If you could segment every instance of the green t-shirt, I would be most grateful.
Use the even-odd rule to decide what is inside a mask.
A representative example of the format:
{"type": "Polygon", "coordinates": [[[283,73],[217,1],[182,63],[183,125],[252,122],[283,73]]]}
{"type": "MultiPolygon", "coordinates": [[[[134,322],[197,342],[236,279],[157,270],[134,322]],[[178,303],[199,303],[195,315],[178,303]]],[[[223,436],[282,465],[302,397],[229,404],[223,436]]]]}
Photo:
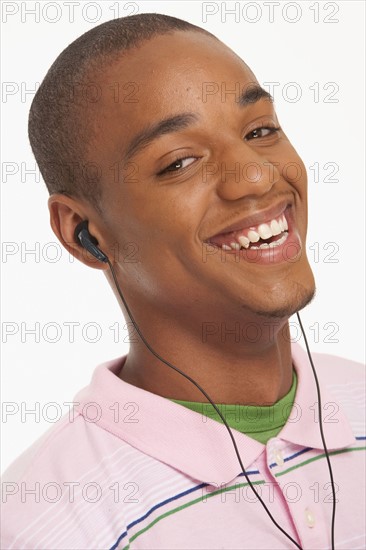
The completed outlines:
{"type": "MultiPolygon", "coordinates": [[[[233,404],[216,404],[221,413],[230,427],[248,435],[250,437],[264,444],[272,437],[275,437],[281,430],[285,424],[291,412],[295,397],[297,385],[297,378],[295,370],[293,370],[293,381],[290,391],[281,399],[273,405],[269,406],[257,406],[233,404]]],[[[170,399],[174,402],[217,421],[223,423],[222,420],[214,408],[209,402],[203,403],[170,399]]]]}

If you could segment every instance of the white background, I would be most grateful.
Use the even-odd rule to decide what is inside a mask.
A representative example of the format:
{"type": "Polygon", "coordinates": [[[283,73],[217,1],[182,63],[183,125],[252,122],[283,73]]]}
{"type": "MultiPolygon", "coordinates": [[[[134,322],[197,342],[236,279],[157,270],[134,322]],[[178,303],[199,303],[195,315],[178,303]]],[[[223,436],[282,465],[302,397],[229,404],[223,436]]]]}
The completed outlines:
{"type": "MultiPolygon", "coordinates": [[[[48,195],[44,183],[24,171],[36,167],[27,138],[27,117],[36,83],[41,81],[57,55],[72,41],[95,25],[118,16],[152,11],[180,17],[211,31],[238,53],[254,71],[260,83],[278,82],[274,95],[280,122],[309,170],[309,217],[308,254],[317,282],[317,297],[301,314],[312,351],[325,352],[363,362],[364,352],[364,149],[364,80],[363,37],[364,5],[363,1],[321,2],[229,2],[225,3],[177,2],[81,2],[75,3],[74,21],[70,23],[70,12],[63,2],[38,2],[39,18],[27,11],[35,8],[35,2],[2,2],[3,93],[2,108],[2,330],[2,404],[14,403],[19,412],[3,419],[2,470],[52,424],[53,409],[49,409],[47,418],[22,417],[20,411],[37,407],[42,411],[45,404],[71,402],[80,388],[88,384],[96,364],[127,353],[125,325],[113,295],[101,272],[87,268],[75,261],[58,245],[49,225],[47,202],[48,195]],[[331,176],[331,168],[324,169],[325,163],[336,163],[340,169],[333,177],[337,182],[324,181],[325,176],[331,176]],[[24,328],[31,328],[40,322],[40,343],[33,334],[24,335],[24,328]],[[334,88],[327,83],[335,83],[340,88],[330,99],[338,99],[335,103],[325,101],[334,88]],[[314,170],[308,168],[316,163],[320,166],[320,181],[314,182],[314,170]],[[74,342],[69,342],[69,322],[76,322],[74,342]],[[120,323],[120,338],[114,341],[115,333],[108,327],[120,323]],[[301,98],[293,102],[296,90],[291,81],[301,88],[301,98]],[[92,343],[98,334],[90,323],[98,323],[101,339],[92,343]],[[233,9],[236,3],[240,12],[225,15],[225,9],[233,9]],[[276,4],[272,23],[269,4],[276,4]],[[58,342],[49,341],[57,336],[54,326],[59,326],[58,342]],[[319,88],[319,99],[314,94],[314,84],[319,88]],[[36,254],[23,254],[29,249],[37,249],[36,254]],[[205,11],[216,12],[204,18],[205,11]],[[339,328],[332,336],[332,327],[339,328]],[[326,258],[335,249],[334,256],[326,258]]],[[[297,333],[294,319],[294,339],[297,333]]]]}

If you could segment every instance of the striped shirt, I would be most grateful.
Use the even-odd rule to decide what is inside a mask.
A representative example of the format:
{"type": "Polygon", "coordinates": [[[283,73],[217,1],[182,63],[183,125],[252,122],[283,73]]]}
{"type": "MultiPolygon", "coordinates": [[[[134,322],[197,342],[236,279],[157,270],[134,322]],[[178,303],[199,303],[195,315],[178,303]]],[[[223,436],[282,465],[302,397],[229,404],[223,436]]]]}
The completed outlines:
{"type": "MultiPolygon", "coordinates": [[[[97,366],[90,384],[76,395],[74,408],[18,458],[5,472],[2,483],[2,548],[12,549],[137,549],[151,550],[170,549],[287,549],[296,547],[273,524],[244,478],[225,425],[167,399],[124,382],[117,376],[126,358],[122,357],[97,366]]],[[[283,429],[265,445],[238,431],[233,432],[242,461],[250,479],[277,522],[303,549],[329,549],[332,506],[331,485],[319,429],[316,387],[307,355],[298,344],[292,344],[293,365],[297,374],[297,387],[294,405],[283,429]]],[[[343,358],[314,353],[313,358],[320,382],[325,437],[334,474],[337,502],[335,529],[336,550],[365,548],[365,474],[364,379],[361,365],[343,358]]]]}

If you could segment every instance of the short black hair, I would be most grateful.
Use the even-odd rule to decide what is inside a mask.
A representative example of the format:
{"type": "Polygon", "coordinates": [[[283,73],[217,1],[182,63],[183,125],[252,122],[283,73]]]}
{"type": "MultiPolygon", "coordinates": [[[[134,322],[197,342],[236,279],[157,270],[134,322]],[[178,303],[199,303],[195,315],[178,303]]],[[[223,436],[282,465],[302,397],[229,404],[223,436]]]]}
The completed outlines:
{"type": "Polygon", "coordinates": [[[75,92],[78,84],[88,82],[87,78],[109,65],[123,52],[137,46],[157,35],[169,34],[178,31],[195,31],[204,33],[214,37],[211,33],[186,21],[166,15],[153,13],[144,13],[107,21],[93,28],[82,35],[66,47],[56,59],[48,71],[35,95],[29,112],[28,129],[30,144],[45,183],[50,194],[60,193],[88,200],[100,213],[101,185],[101,175],[88,155],[93,136],[93,112],[95,105],[75,92]]]}

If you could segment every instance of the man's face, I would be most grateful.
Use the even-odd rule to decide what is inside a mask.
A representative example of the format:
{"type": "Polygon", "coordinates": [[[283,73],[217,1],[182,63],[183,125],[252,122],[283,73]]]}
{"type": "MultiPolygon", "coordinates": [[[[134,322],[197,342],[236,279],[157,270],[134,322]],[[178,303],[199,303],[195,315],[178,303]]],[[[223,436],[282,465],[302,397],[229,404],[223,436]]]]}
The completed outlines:
{"type": "Polygon", "coordinates": [[[118,249],[119,275],[121,286],[142,303],[149,304],[164,314],[188,319],[195,315],[207,321],[221,314],[223,319],[229,314],[254,318],[258,315],[287,317],[305,305],[314,294],[314,279],[306,257],[305,242],[307,223],[307,183],[305,167],[283,131],[273,131],[279,124],[271,101],[266,96],[256,102],[254,93],[241,102],[240,93],[253,89],[253,84],[258,84],[252,72],[231,50],[211,37],[195,32],[177,32],[155,38],[130,51],[104,70],[98,81],[102,88],[102,98],[96,105],[96,136],[91,156],[102,168],[104,180],[102,206],[106,226],[118,249]],[[267,238],[265,222],[276,235],[267,238]],[[282,224],[284,215],[289,228],[287,237],[282,224]],[[256,243],[249,240],[262,232],[262,239],[256,243]],[[283,244],[274,246],[269,244],[282,238],[283,244]],[[252,248],[266,243],[265,248],[252,248]]]}

